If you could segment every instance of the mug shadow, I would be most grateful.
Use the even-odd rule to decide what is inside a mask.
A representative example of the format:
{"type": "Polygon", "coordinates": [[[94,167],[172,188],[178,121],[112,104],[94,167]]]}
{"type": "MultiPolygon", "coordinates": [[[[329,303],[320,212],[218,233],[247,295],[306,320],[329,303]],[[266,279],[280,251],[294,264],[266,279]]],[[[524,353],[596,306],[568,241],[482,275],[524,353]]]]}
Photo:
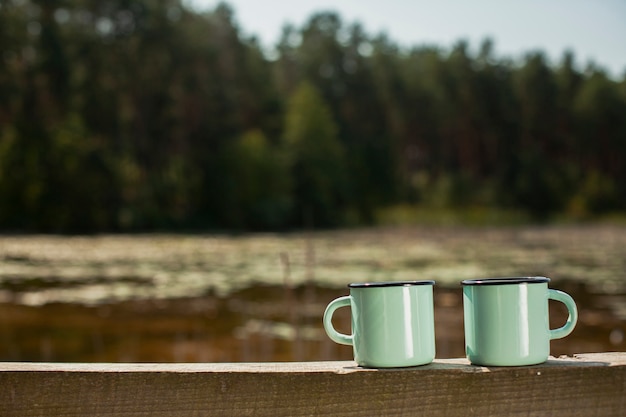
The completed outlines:
{"type": "Polygon", "coordinates": [[[575,367],[607,367],[611,365],[611,362],[591,360],[583,360],[570,357],[560,358],[550,357],[547,361],[538,364],[517,366],[488,366],[472,364],[465,358],[443,359],[436,359],[431,363],[423,365],[408,367],[385,368],[377,367],[367,367],[356,365],[346,366],[342,369],[348,372],[353,371],[368,371],[401,372],[426,371],[432,371],[451,370],[469,373],[496,372],[514,369],[535,369],[575,367]]]}

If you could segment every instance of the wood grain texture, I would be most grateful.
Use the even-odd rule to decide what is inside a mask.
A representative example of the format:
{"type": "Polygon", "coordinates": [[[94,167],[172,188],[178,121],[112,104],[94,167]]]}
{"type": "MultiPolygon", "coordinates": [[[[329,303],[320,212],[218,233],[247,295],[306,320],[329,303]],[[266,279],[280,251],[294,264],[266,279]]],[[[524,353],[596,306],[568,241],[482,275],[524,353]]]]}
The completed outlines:
{"type": "Polygon", "coordinates": [[[422,367],[387,370],[359,368],[350,362],[201,364],[78,364],[46,363],[0,363],[0,416],[311,416],[401,415],[424,416],[626,416],[626,353],[597,353],[550,360],[544,364],[535,366],[503,368],[471,366],[465,359],[443,359],[422,367]]]}

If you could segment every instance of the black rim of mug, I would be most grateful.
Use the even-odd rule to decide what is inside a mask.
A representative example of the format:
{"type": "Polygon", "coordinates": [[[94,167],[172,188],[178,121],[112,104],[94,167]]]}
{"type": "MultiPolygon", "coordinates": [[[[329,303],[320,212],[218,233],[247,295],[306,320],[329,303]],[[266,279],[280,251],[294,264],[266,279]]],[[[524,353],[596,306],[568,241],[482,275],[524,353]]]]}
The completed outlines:
{"type": "Polygon", "coordinates": [[[497,278],[488,278],[465,280],[461,281],[461,285],[508,285],[512,284],[533,283],[548,283],[550,280],[550,278],[544,277],[501,277],[497,278]]]}
{"type": "Polygon", "coordinates": [[[434,285],[436,281],[432,280],[419,280],[417,281],[401,281],[379,282],[353,283],[348,285],[349,288],[373,288],[388,287],[403,286],[426,285],[434,285]]]}

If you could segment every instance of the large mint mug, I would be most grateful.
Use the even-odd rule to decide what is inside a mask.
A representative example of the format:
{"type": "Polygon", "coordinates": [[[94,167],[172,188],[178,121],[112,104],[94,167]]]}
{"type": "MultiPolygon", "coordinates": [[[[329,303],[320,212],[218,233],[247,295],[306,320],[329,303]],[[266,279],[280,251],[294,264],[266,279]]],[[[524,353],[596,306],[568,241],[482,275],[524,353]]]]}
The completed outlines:
{"type": "Polygon", "coordinates": [[[365,367],[407,367],[427,364],[433,361],[435,353],[433,294],[434,280],[369,283],[349,283],[350,295],[335,299],[326,308],[323,319],[324,327],[330,339],[337,343],[353,346],[354,358],[358,365],[365,367]],[[333,327],[332,317],[337,308],[351,307],[351,322],[352,334],[348,335],[340,333],[333,327]]]}
{"type": "Polygon", "coordinates": [[[517,366],[537,364],[547,361],[550,351],[550,340],[563,338],[572,332],[576,324],[578,315],[576,305],[572,297],[561,291],[548,288],[549,277],[516,277],[514,278],[498,278],[467,280],[462,281],[466,351],[467,356],[472,364],[491,366],[517,366]],[[567,307],[569,316],[564,326],[551,330],[549,326],[548,299],[560,301],[567,307]]]}

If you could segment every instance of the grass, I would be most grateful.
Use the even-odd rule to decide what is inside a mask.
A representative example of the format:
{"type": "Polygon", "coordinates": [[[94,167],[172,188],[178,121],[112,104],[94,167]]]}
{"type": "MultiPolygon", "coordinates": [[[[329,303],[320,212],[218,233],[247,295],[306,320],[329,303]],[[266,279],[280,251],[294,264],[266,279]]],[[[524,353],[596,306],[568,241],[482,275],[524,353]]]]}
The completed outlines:
{"type": "Polygon", "coordinates": [[[478,206],[454,209],[455,208],[439,208],[419,206],[403,205],[395,205],[397,206],[388,207],[379,211],[376,216],[376,223],[385,226],[404,226],[408,225],[439,226],[499,226],[526,225],[531,223],[531,219],[524,211],[507,210],[495,208],[478,206]]]}
{"type": "Polygon", "coordinates": [[[406,205],[391,206],[380,210],[375,215],[376,224],[383,226],[437,226],[460,227],[513,226],[530,226],[538,224],[547,225],[572,225],[589,224],[626,225],[626,212],[609,212],[597,215],[593,215],[583,212],[564,212],[554,214],[540,221],[532,218],[529,214],[521,210],[515,210],[484,206],[474,206],[458,208],[406,205]]]}

